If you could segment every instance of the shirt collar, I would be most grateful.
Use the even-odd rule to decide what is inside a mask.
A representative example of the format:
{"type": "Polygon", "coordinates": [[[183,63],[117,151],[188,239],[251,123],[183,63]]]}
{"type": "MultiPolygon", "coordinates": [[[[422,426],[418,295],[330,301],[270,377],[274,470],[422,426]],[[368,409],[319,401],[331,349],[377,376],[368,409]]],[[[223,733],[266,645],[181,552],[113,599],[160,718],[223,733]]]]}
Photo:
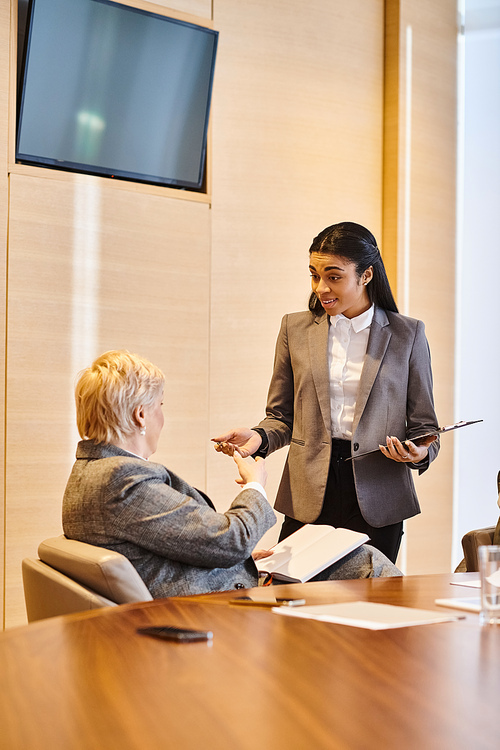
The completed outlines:
{"type": "Polygon", "coordinates": [[[373,303],[368,310],[353,318],[349,319],[342,314],[330,317],[330,323],[335,328],[339,320],[347,320],[352,326],[353,330],[357,333],[369,327],[372,321],[374,313],[374,306],[373,303]]]}

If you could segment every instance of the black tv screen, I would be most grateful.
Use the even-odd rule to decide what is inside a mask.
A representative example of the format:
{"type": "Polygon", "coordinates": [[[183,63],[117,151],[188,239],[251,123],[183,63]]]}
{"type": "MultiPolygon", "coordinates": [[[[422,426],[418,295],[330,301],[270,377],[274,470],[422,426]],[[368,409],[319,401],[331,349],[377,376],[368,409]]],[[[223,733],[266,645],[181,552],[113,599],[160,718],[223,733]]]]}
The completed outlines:
{"type": "Polygon", "coordinates": [[[105,0],[32,0],[28,18],[18,111],[16,158],[18,162],[174,187],[200,189],[203,185],[208,121],[218,35],[211,29],[105,0]]]}

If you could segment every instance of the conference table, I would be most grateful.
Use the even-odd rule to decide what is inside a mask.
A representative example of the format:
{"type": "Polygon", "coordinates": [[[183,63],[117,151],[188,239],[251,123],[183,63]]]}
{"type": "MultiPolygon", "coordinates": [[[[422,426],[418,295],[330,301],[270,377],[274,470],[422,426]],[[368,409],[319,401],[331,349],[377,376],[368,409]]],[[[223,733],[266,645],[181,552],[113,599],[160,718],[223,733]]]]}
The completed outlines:
{"type": "Polygon", "coordinates": [[[475,593],[450,582],[467,581],[478,574],[449,574],[272,586],[264,592],[266,596],[304,598],[307,605],[364,601],[427,609],[462,617],[453,621],[382,630],[378,630],[278,615],[269,608],[236,606],[228,600],[240,595],[263,596],[263,589],[150,601],[53,618],[5,631],[0,637],[0,748],[7,750],[190,750],[196,748],[212,750],[323,750],[418,750],[488,750],[500,747],[500,626],[480,627],[477,614],[438,607],[433,601],[438,597],[456,597],[475,593]],[[213,631],[213,640],[182,644],[137,634],[138,627],[166,624],[213,631]]]}

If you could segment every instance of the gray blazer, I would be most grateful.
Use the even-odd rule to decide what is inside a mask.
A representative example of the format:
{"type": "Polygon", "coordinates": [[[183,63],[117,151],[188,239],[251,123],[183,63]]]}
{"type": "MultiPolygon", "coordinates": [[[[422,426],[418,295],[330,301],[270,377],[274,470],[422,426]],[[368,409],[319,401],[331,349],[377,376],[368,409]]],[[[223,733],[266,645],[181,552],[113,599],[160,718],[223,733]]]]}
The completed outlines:
{"type": "MultiPolygon", "coordinates": [[[[265,418],[257,427],[265,429],[269,442],[269,453],[290,443],[290,449],[277,495],[275,509],[305,523],[315,522],[321,510],[328,476],[331,451],[331,428],[328,359],[328,315],[316,316],[309,311],[285,315],[278,338],[265,418]]],[[[423,322],[375,307],[360,384],[353,425],[352,455],[375,449],[386,442],[386,435],[405,439],[419,436],[438,426],[433,401],[430,355],[423,322]]],[[[355,483],[361,512],[370,526],[380,527],[402,521],[420,512],[410,468],[423,472],[438,453],[439,441],[430,445],[427,459],[419,465],[402,464],[388,459],[380,452],[353,461],[355,483]]]]}
{"type": "Polygon", "coordinates": [[[275,514],[264,496],[256,489],[245,489],[239,493],[226,513],[218,513],[208,498],[161,465],[138,458],[110,444],[98,444],[86,439],[78,444],[75,463],[65,491],[63,503],[63,527],[65,536],[119,552],[131,560],[153,597],[199,594],[213,591],[256,586],[258,582],[258,574],[251,553],[262,536],[276,521],[275,514]]]}

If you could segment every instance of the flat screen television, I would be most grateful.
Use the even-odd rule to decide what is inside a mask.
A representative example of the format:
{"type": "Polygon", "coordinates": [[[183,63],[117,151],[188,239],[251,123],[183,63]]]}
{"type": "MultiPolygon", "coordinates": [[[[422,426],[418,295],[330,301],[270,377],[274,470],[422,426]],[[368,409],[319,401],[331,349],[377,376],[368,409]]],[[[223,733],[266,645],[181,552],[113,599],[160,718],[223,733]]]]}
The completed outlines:
{"type": "Polygon", "coordinates": [[[16,162],[186,189],[202,189],[206,156],[207,131],[218,36],[215,30],[106,0],[31,0],[25,35],[24,55],[18,103],[16,162]]]}

